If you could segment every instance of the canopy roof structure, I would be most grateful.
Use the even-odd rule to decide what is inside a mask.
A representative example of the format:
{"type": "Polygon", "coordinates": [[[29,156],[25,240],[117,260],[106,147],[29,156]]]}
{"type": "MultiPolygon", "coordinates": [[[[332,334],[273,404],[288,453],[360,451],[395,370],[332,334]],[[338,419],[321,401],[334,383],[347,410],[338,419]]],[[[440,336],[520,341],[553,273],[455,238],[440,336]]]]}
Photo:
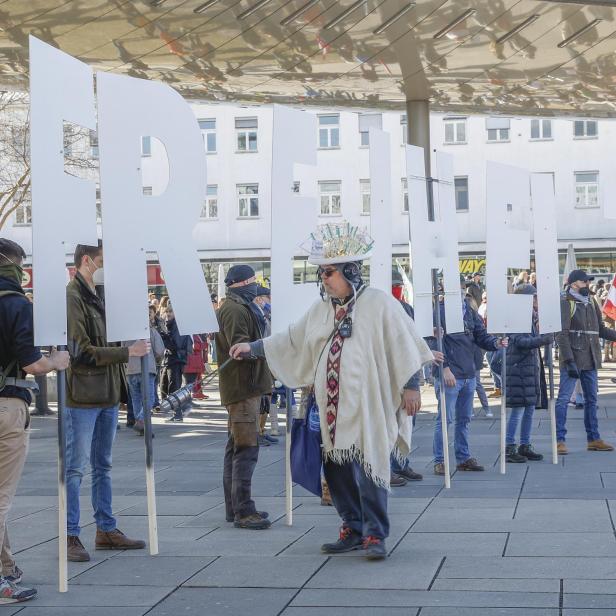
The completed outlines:
{"type": "Polygon", "coordinates": [[[456,113],[567,114],[586,116],[616,116],[616,0],[577,2],[570,0],[235,0],[0,0],[0,85],[6,89],[27,87],[29,33],[92,65],[96,69],[167,82],[189,99],[403,109],[407,100],[429,100],[433,109],[456,113]]]}

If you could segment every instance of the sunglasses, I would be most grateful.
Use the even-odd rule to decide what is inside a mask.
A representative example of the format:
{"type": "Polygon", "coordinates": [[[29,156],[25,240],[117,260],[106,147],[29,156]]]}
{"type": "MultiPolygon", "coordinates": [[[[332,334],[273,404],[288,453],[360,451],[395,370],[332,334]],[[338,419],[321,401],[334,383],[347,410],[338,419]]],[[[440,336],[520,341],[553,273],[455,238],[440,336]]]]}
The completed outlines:
{"type": "Polygon", "coordinates": [[[335,268],[330,269],[318,268],[317,273],[318,276],[327,278],[331,277],[334,273],[339,271],[335,268]]]}

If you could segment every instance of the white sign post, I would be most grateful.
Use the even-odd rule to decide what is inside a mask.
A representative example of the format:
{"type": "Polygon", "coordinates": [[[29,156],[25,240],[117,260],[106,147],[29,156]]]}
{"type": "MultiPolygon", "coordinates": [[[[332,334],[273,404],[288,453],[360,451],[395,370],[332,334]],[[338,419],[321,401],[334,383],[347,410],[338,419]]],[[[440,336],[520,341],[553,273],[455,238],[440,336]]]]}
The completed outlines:
{"type": "MultiPolygon", "coordinates": [[[[455,196],[453,190],[453,171],[452,156],[441,153],[437,153],[437,178],[426,178],[424,148],[406,145],[407,182],[409,201],[410,249],[413,270],[413,279],[415,322],[422,336],[436,335],[438,350],[443,352],[443,338],[438,283],[438,269],[443,273],[446,326],[448,334],[464,330],[461,305],[457,240],[457,229],[455,223],[455,196]],[[436,334],[433,326],[436,317],[436,334]],[[437,188],[432,190],[435,183],[437,188]]],[[[450,488],[451,482],[449,456],[447,412],[443,368],[439,365],[439,402],[441,418],[445,488],[450,488]]]]}
{"type": "MultiPolygon", "coordinates": [[[[308,230],[316,227],[316,204],[314,198],[301,197],[293,191],[295,164],[316,165],[316,118],[311,114],[275,105],[273,120],[272,171],[272,199],[271,282],[272,304],[272,333],[283,331],[300,318],[314,301],[315,285],[293,284],[293,258],[298,251],[298,247],[305,238],[308,230]]],[[[287,387],[286,394],[285,483],[286,501],[286,520],[288,525],[292,525],[292,483],[290,459],[292,412],[291,392],[287,387]]]]}
{"type": "MultiPolygon", "coordinates": [[[[76,243],[97,244],[95,184],[64,173],[63,121],[68,121],[90,129],[96,129],[94,95],[92,85],[93,73],[87,65],[30,36],[31,161],[33,234],[34,308],[34,336],[36,346],[57,346],[64,349],[67,342],[66,278],[66,252],[76,243]]],[[[68,591],[67,570],[67,506],[66,502],[65,371],[58,371],[58,510],[59,592],[68,591]]]]}

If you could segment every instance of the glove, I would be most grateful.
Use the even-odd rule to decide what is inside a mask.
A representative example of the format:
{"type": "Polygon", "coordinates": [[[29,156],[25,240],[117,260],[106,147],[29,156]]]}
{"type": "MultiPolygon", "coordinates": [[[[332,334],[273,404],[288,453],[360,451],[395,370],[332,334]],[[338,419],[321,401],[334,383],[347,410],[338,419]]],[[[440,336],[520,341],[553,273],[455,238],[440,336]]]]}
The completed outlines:
{"type": "Polygon", "coordinates": [[[570,378],[578,379],[580,378],[580,374],[578,368],[574,360],[570,360],[566,362],[566,367],[567,373],[570,378]]]}

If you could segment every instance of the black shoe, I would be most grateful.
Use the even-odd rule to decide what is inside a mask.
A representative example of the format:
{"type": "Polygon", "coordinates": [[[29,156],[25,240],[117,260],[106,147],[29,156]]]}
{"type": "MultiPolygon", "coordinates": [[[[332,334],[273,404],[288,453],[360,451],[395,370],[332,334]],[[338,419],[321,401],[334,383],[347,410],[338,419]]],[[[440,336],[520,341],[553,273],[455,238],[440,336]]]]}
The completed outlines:
{"type": "Polygon", "coordinates": [[[407,480],[403,477],[398,475],[398,474],[392,472],[390,476],[390,486],[393,487],[401,487],[406,485],[407,484],[407,480]]]}
{"type": "Polygon", "coordinates": [[[32,416],[49,416],[54,415],[53,411],[52,410],[48,408],[40,409],[37,408],[29,414],[32,416]]]}
{"type": "Polygon", "coordinates": [[[407,466],[407,467],[400,471],[396,473],[398,476],[402,477],[408,481],[419,481],[423,480],[423,476],[419,473],[415,472],[411,467],[407,466]]]}
{"type": "Polygon", "coordinates": [[[267,447],[271,446],[271,443],[263,436],[258,434],[257,438],[259,447],[267,447]]]}
{"type": "Polygon", "coordinates": [[[575,405],[575,409],[579,410],[584,409],[584,404],[582,403],[576,403],[575,405]]]}
{"type": "Polygon", "coordinates": [[[128,428],[134,427],[136,422],[133,418],[132,420],[127,420],[125,425],[126,425],[127,429],[128,428]]]}
{"type": "Polygon", "coordinates": [[[384,540],[371,536],[369,536],[363,539],[363,547],[366,552],[366,558],[370,560],[381,560],[386,558],[387,554],[384,540]]]}
{"type": "Polygon", "coordinates": [[[239,518],[234,521],[234,527],[239,528],[254,530],[261,530],[270,528],[271,523],[268,519],[261,517],[258,513],[254,513],[243,518],[239,518]]]}
{"type": "Polygon", "coordinates": [[[268,434],[264,434],[266,435],[263,435],[263,438],[272,444],[276,444],[279,443],[279,439],[268,434]]]}
{"type": "Polygon", "coordinates": [[[516,444],[506,445],[506,463],[527,463],[527,458],[517,452],[516,444]]]}
{"type": "Polygon", "coordinates": [[[485,471],[484,467],[478,464],[477,460],[473,458],[468,458],[465,462],[457,464],[457,470],[462,471],[485,471]]]}
{"type": "Polygon", "coordinates": [[[183,416],[173,416],[168,419],[165,420],[166,423],[181,422],[183,422],[183,416]]]}
{"type": "Polygon", "coordinates": [[[348,552],[362,548],[362,536],[347,527],[342,527],[340,531],[339,538],[335,543],[326,543],[321,546],[321,552],[328,554],[339,554],[348,552]]]}
{"type": "MultiPolygon", "coordinates": [[[[260,517],[264,519],[268,519],[269,517],[269,513],[264,511],[257,511],[256,514],[260,516],[260,517]]],[[[226,521],[230,523],[235,521],[235,517],[233,516],[226,516],[226,521]]]]}
{"type": "Polygon", "coordinates": [[[538,453],[533,450],[532,445],[528,444],[529,445],[520,445],[518,449],[518,454],[526,458],[531,461],[539,461],[543,460],[544,456],[538,453]]]}

